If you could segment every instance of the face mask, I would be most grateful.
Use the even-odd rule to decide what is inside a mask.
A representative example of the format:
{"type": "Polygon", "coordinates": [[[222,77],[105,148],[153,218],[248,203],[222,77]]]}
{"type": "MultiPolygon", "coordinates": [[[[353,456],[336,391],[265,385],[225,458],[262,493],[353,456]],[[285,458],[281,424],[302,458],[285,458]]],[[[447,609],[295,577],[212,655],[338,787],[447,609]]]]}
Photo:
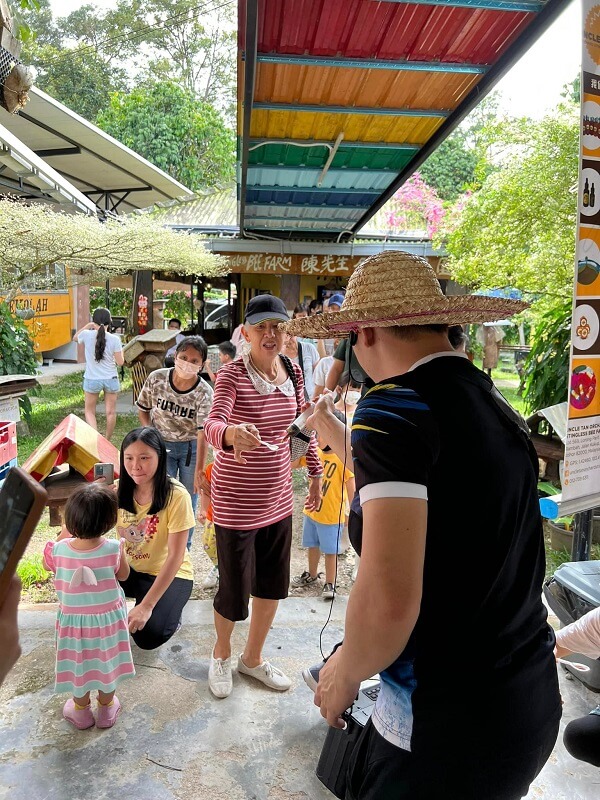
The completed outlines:
{"type": "Polygon", "coordinates": [[[357,404],[361,396],[361,391],[350,390],[346,393],[343,393],[342,396],[344,400],[347,404],[352,405],[357,404]]]}
{"type": "Polygon", "coordinates": [[[199,373],[201,369],[201,365],[191,363],[179,358],[175,359],[175,368],[178,373],[183,377],[190,377],[195,376],[199,373]]]}

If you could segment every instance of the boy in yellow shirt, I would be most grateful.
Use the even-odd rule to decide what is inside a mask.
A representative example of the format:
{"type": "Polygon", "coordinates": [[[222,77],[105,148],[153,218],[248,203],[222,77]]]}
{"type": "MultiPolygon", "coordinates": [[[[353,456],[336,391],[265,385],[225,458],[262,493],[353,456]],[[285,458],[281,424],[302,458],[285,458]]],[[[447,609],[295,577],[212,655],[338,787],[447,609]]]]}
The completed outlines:
{"type": "MultiPolygon", "coordinates": [[[[292,579],[291,585],[296,588],[307,587],[317,582],[319,561],[322,552],[325,559],[325,582],[322,592],[323,599],[334,598],[337,556],[341,551],[341,539],[348,502],[355,492],[354,474],[345,468],[339,458],[317,436],[318,453],[323,466],[323,480],[320,506],[314,511],[304,510],[304,520],[302,546],[308,548],[308,569],[292,579]]],[[[292,466],[303,466],[304,459],[300,459],[292,466]]],[[[339,413],[339,418],[344,419],[343,415],[339,413]]]]}

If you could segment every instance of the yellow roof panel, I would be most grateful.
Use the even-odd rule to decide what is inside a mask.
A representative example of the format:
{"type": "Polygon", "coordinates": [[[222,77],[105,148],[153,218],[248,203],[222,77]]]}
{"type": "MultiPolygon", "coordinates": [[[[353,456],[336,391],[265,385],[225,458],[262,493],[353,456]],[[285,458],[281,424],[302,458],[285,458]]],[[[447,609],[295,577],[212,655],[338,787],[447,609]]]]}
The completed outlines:
{"type": "Polygon", "coordinates": [[[345,141],[421,144],[431,137],[444,120],[440,117],[404,117],[380,115],[300,112],[296,111],[270,111],[255,109],[252,114],[250,135],[255,138],[280,139],[295,139],[335,141],[339,133],[343,133],[345,141]]]}

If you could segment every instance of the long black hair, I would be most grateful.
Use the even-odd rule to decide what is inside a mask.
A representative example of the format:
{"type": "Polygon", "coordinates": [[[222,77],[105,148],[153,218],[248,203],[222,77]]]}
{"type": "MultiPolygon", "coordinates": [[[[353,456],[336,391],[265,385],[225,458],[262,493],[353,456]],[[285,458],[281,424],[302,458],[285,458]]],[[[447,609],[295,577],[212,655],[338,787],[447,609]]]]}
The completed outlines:
{"type": "Polygon", "coordinates": [[[124,454],[126,449],[135,442],[141,441],[156,452],[158,456],[158,465],[153,478],[153,494],[152,503],[148,515],[156,514],[165,508],[169,501],[172,490],[172,484],[167,472],[167,455],[165,443],[161,435],[154,427],[139,427],[129,432],[123,440],[120,452],[120,473],[118,489],[118,506],[132,514],[136,513],[134,502],[134,492],[136,484],[126,470],[124,460],[124,454]]]}
{"type": "Polygon", "coordinates": [[[110,325],[111,321],[111,316],[109,310],[102,307],[98,307],[93,311],[92,321],[99,326],[96,339],[95,348],[95,360],[98,362],[102,360],[106,346],[106,326],[110,325]]]}

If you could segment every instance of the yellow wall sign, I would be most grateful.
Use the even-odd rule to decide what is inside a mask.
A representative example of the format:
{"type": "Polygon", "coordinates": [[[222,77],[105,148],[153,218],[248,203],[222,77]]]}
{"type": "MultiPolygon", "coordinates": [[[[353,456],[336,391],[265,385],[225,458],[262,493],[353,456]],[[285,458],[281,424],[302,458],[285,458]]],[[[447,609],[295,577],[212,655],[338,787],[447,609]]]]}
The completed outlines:
{"type": "Polygon", "coordinates": [[[34,313],[33,317],[25,322],[34,343],[34,352],[47,352],[70,342],[72,337],[71,300],[69,291],[62,292],[35,292],[19,295],[11,301],[10,308],[13,313],[17,310],[31,309],[34,313]]]}

